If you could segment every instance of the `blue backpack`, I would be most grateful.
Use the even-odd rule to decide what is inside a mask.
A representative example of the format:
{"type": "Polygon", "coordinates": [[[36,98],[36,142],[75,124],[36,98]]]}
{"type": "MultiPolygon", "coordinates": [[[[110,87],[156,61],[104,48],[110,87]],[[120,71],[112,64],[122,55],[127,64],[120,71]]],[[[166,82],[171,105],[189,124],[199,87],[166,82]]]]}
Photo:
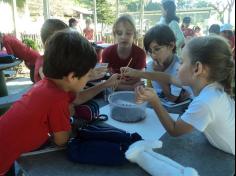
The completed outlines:
{"type": "Polygon", "coordinates": [[[110,166],[114,166],[123,165],[129,161],[125,158],[125,153],[129,146],[133,143],[137,141],[142,140],[141,136],[137,133],[128,133],[120,129],[115,128],[110,126],[98,125],[89,125],[84,128],[79,129],[77,136],[69,141],[67,149],[67,153],[68,159],[74,162],[85,164],[90,164],[110,166]]]}

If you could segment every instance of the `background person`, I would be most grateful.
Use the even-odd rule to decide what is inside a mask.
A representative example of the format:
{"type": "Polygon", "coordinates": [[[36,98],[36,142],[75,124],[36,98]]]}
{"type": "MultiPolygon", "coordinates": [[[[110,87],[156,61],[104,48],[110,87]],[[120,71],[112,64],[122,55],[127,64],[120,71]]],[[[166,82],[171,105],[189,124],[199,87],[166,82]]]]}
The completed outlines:
{"type": "Polygon", "coordinates": [[[94,31],[91,27],[92,20],[90,19],[92,18],[86,18],[86,22],[85,20],[86,25],[85,30],[84,28],[83,33],[86,39],[90,41],[93,41],[94,39],[94,31]]]}
{"type": "Polygon", "coordinates": [[[179,26],[179,19],[176,15],[176,9],[175,0],[162,0],[161,2],[162,16],[164,20],[161,20],[160,24],[166,24],[171,28],[175,35],[176,39],[176,47],[177,55],[180,56],[182,46],[184,45],[185,39],[184,35],[179,26]]]}
{"type": "Polygon", "coordinates": [[[194,36],[194,32],[193,29],[192,29],[189,27],[191,22],[191,18],[189,17],[184,17],[183,20],[183,22],[181,26],[181,29],[185,37],[186,38],[190,38],[194,36]]]}
{"type": "Polygon", "coordinates": [[[193,26],[194,35],[195,37],[199,37],[202,36],[201,29],[199,26],[193,26]]]}
{"type": "Polygon", "coordinates": [[[227,39],[231,47],[232,52],[233,54],[234,59],[235,57],[235,36],[233,32],[233,28],[231,24],[223,24],[220,28],[220,35],[227,39]]]}
{"type": "Polygon", "coordinates": [[[213,34],[214,35],[220,35],[220,25],[216,24],[212,24],[209,29],[208,31],[210,36],[211,35],[213,34]]]}

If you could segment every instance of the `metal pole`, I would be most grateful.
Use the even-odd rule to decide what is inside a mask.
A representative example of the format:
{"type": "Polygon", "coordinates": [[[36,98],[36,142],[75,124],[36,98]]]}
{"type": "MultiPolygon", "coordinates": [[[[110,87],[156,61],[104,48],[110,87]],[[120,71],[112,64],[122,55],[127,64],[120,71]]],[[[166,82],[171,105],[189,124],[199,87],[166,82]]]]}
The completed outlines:
{"type": "Polygon", "coordinates": [[[17,13],[16,0],[12,0],[12,4],[13,18],[13,28],[14,26],[13,32],[16,37],[19,38],[19,33],[17,27],[17,13]]]}
{"type": "Polygon", "coordinates": [[[49,5],[49,0],[43,0],[43,10],[44,20],[46,20],[50,18],[49,5]]]}
{"type": "Polygon", "coordinates": [[[116,16],[118,19],[119,15],[119,0],[116,0],[116,16]]]}
{"type": "Polygon", "coordinates": [[[142,36],[143,29],[143,25],[144,13],[144,0],[140,0],[141,5],[140,14],[140,35],[142,36]]]}
{"type": "Polygon", "coordinates": [[[94,0],[94,26],[95,40],[96,43],[97,39],[97,14],[96,9],[97,11],[96,4],[96,0],[94,0]]]}

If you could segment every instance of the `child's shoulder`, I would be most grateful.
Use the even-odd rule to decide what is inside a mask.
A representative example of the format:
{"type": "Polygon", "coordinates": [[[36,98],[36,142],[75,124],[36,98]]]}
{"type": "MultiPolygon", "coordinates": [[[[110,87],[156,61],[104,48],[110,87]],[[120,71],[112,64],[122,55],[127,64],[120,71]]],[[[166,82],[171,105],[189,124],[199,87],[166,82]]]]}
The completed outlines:
{"type": "Polygon", "coordinates": [[[141,48],[138,46],[134,44],[132,45],[133,51],[137,52],[141,54],[145,54],[145,51],[141,48]]]}

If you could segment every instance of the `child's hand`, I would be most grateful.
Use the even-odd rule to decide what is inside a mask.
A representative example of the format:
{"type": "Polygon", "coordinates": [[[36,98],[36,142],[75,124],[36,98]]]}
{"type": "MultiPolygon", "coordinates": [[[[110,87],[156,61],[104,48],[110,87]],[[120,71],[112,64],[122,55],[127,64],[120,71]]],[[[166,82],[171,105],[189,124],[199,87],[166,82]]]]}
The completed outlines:
{"type": "Polygon", "coordinates": [[[139,86],[135,89],[136,101],[138,103],[142,103],[146,101],[151,102],[149,103],[153,105],[158,99],[157,95],[154,89],[146,87],[144,88],[143,86],[139,86]]]}
{"type": "Polygon", "coordinates": [[[105,83],[107,88],[108,87],[114,87],[118,85],[118,83],[119,85],[121,81],[120,78],[120,74],[113,74],[105,83]]]}
{"type": "Polygon", "coordinates": [[[70,104],[69,107],[70,116],[72,116],[76,113],[75,112],[74,104],[70,104]]]}
{"type": "Polygon", "coordinates": [[[128,67],[121,67],[120,70],[122,76],[135,77],[137,72],[139,72],[135,69],[134,69],[128,67]]]}
{"type": "Polygon", "coordinates": [[[104,77],[108,70],[108,68],[106,67],[97,67],[99,68],[94,68],[92,71],[92,72],[90,76],[90,80],[95,80],[100,79],[104,77]]]}

